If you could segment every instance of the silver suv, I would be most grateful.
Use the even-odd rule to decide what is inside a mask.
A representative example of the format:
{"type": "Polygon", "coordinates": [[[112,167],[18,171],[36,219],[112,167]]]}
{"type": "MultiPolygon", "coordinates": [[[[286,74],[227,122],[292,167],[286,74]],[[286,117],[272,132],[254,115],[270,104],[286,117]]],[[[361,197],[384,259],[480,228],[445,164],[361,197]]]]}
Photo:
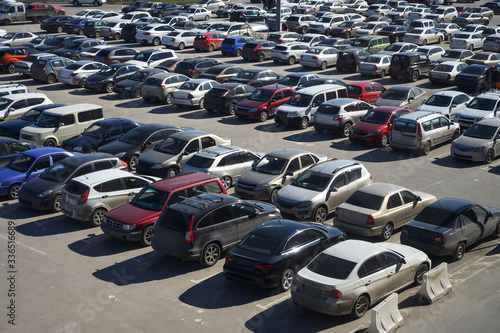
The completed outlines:
{"type": "Polygon", "coordinates": [[[344,137],[348,137],[352,126],[362,118],[368,111],[372,109],[371,105],[358,99],[346,98],[340,98],[324,102],[317,110],[313,119],[313,124],[316,131],[321,133],[325,131],[330,132],[336,131],[344,137]]]}
{"type": "Polygon", "coordinates": [[[460,131],[459,124],[450,121],[447,117],[441,114],[424,111],[417,111],[400,117],[395,120],[391,130],[390,140],[390,144],[393,150],[397,150],[401,148],[416,150],[422,150],[425,155],[429,154],[432,147],[447,141],[452,141],[459,137],[460,131]]]}
{"type": "Polygon", "coordinates": [[[180,87],[184,82],[189,81],[188,77],[184,75],[175,73],[160,73],[148,77],[144,83],[141,88],[142,97],[144,101],[149,101],[153,99],[159,100],[167,104],[171,104],[172,92],[180,87]]]}
{"type": "Polygon", "coordinates": [[[475,161],[481,161],[486,163],[490,163],[494,160],[496,156],[500,155],[500,119],[485,119],[474,124],[462,135],[453,142],[451,148],[451,155],[453,158],[457,158],[475,161]]]}
{"type": "Polygon", "coordinates": [[[259,155],[240,147],[230,146],[220,146],[216,147],[205,149],[191,157],[181,168],[181,172],[184,173],[196,171],[210,173],[220,178],[223,184],[226,189],[230,188],[238,177],[252,168],[253,163],[261,158],[259,155]]]}
{"type": "Polygon", "coordinates": [[[309,47],[302,43],[297,43],[291,42],[293,43],[286,43],[280,44],[274,47],[271,53],[271,59],[276,63],[284,62],[292,65],[296,63],[300,58],[303,53],[309,49],[309,47]]]}
{"type": "Polygon", "coordinates": [[[460,126],[462,130],[469,128],[470,126],[479,121],[488,118],[500,118],[500,92],[489,92],[477,96],[468,103],[465,108],[461,110],[455,115],[454,119],[460,126]]]}
{"type": "Polygon", "coordinates": [[[313,166],[301,173],[291,184],[284,187],[276,194],[273,202],[284,217],[289,216],[304,220],[312,220],[318,222],[324,222],[335,208],[347,200],[348,197],[358,189],[372,183],[372,176],[362,164],[351,160],[331,160],[313,166]]]}

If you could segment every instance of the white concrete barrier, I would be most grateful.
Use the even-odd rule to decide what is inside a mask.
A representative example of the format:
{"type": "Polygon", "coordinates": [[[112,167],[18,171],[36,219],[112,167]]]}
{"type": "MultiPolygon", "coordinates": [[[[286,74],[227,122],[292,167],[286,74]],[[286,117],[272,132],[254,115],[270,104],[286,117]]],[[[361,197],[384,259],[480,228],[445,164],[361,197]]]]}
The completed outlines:
{"type": "Polygon", "coordinates": [[[371,322],[369,327],[364,331],[367,333],[388,333],[393,332],[399,327],[403,324],[403,318],[400,313],[398,307],[398,293],[393,293],[371,310],[371,322]]]}
{"type": "Polygon", "coordinates": [[[452,288],[451,284],[449,280],[447,269],[447,263],[441,263],[441,264],[424,274],[422,284],[420,289],[418,293],[418,299],[419,303],[432,303],[447,294],[451,292],[452,288]]]}

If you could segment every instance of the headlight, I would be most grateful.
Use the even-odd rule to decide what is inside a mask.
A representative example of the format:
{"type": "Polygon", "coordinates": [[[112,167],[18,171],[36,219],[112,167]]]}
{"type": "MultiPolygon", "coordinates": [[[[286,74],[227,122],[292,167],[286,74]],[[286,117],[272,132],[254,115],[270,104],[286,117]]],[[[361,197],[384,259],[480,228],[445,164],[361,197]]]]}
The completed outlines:
{"type": "Polygon", "coordinates": [[[136,225],[134,224],[122,224],[122,230],[126,230],[129,231],[134,229],[136,225]]]}
{"type": "Polygon", "coordinates": [[[487,146],[486,144],[485,144],[481,146],[476,148],[476,149],[473,150],[476,152],[481,152],[485,150],[487,146]]]}
{"type": "Polygon", "coordinates": [[[128,86],[123,89],[125,90],[131,90],[132,87],[128,86]]]}
{"type": "Polygon", "coordinates": [[[267,189],[268,187],[268,185],[266,184],[261,184],[263,185],[258,185],[253,189],[256,191],[262,191],[267,189]]]}
{"type": "Polygon", "coordinates": [[[46,190],[36,195],[36,196],[40,198],[45,197],[51,194],[54,191],[51,189],[47,190],[46,190]]]}
{"type": "Polygon", "coordinates": [[[119,158],[123,157],[126,153],[127,152],[121,152],[114,155],[119,158]]]}
{"type": "Polygon", "coordinates": [[[76,146],[72,149],[75,151],[81,152],[82,151],[82,147],[80,146],[76,146]]]}
{"type": "Polygon", "coordinates": [[[379,134],[381,130],[379,128],[379,130],[368,133],[368,135],[375,135],[379,134]]]}
{"type": "Polygon", "coordinates": [[[297,204],[297,208],[305,208],[310,206],[311,205],[311,201],[302,201],[304,202],[300,202],[297,204]]]}
{"type": "Polygon", "coordinates": [[[247,111],[250,112],[257,112],[258,109],[256,108],[251,108],[247,111]]]}
{"type": "Polygon", "coordinates": [[[162,168],[162,164],[155,164],[150,168],[153,169],[161,169],[162,168]]]}
{"type": "Polygon", "coordinates": [[[485,117],[479,117],[475,119],[475,121],[476,123],[485,119],[487,118],[485,117]]]}
{"type": "Polygon", "coordinates": [[[290,112],[288,113],[288,117],[296,117],[298,116],[298,112],[296,111],[292,112],[290,112]]]}

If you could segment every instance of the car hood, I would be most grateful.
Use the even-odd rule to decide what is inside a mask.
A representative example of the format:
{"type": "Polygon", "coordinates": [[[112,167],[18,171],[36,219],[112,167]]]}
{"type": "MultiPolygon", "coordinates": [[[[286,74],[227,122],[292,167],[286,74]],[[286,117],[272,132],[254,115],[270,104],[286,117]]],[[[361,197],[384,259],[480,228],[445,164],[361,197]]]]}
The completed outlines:
{"type": "Polygon", "coordinates": [[[392,100],[381,98],[379,98],[375,103],[376,106],[391,106],[398,107],[404,105],[402,104],[407,102],[403,100],[392,100]]]}
{"type": "Polygon", "coordinates": [[[99,149],[100,152],[104,152],[112,154],[117,154],[121,152],[128,152],[134,150],[139,150],[138,146],[127,143],[118,140],[113,142],[112,142],[101,147],[99,149]]]}
{"type": "Polygon", "coordinates": [[[464,116],[479,118],[485,117],[490,115],[491,113],[492,115],[494,111],[483,111],[475,109],[465,108],[459,112],[459,115],[464,116]]]}
{"type": "Polygon", "coordinates": [[[483,139],[470,137],[462,135],[453,142],[457,145],[471,148],[475,148],[480,147],[492,141],[489,139],[483,139]]]}
{"type": "Polygon", "coordinates": [[[282,175],[274,175],[263,173],[258,172],[253,170],[250,170],[239,177],[239,181],[246,184],[257,185],[268,184],[272,182],[278,178],[282,177],[282,175]]]}
{"type": "Polygon", "coordinates": [[[360,131],[366,132],[370,132],[375,131],[387,125],[383,124],[378,124],[370,123],[359,121],[353,127],[353,129],[360,131]]]}
{"type": "Polygon", "coordinates": [[[278,107],[277,111],[290,112],[297,112],[304,111],[308,108],[306,107],[299,107],[285,104],[279,107],[278,107]]]}
{"type": "Polygon", "coordinates": [[[118,83],[116,83],[116,86],[123,87],[127,87],[129,86],[134,88],[139,86],[142,85],[142,82],[127,79],[127,80],[122,81],[118,83]]]}
{"type": "Polygon", "coordinates": [[[267,102],[263,102],[252,100],[246,99],[238,103],[238,106],[252,108],[257,108],[266,103],[267,102]]]}
{"type": "Polygon", "coordinates": [[[24,127],[35,124],[34,123],[34,122],[18,119],[14,120],[13,120],[3,123],[0,124],[0,131],[11,132],[17,131],[24,127]]]}
{"type": "Polygon", "coordinates": [[[35,125],[31,125],[26,127],[25,127],[20,131],[22,132],[32,134],[37,134],[50,132],[54,132],[55,130],[55,128],[51,128],[39,127],[35,125]]]}
{"type": "Polygon", "coordinates": [[[127,224],[141,224],[148,221],[157,219],[162,212],[151,211],[140,208],[127,203],[106,213],[106,217],[119,222],[127,224]]]}
{"type": "Polygon", "coordinates": [[[168,154],[154,150],[151,150],[140,156],[139,160],[147,161],[147,162],[155,164],[160,163],[160,164],[172,159],[176,157],[177,155],[168,154]]]}
{"type": "Polygon", "coordinates": [[[335,28],[331,29],[331,31],[332,35],[334,33],[338,33],[343,32],[347,30],[347,28],[335,28]]]}
{"type": "Polygon", "coordinates": [[[50,181],[43,179],[38,176],[31,179],[25,182],[24,186],[23,184],[23,189],[33,193],[42,193],[43,191],[52,189],[57,192],[61,194],[63,188],[67,181],[61,182],[56,182],[50,181]]]}
{"type": "Polygon", "coordinates": [[[100,81],[112,78],[112,76],[103,75],[99,74],[94,74],[90,76],[85,80],[90,81],[100,81]]]}
{"type": "Polygon", "coordinates": [[[416,111],[424,111],[435,112],[443,114],[448,114],[450,110],[450,108],[448,107],[443,107],[427,105],[423,104],[416,109],[416,111]]]}
{"type": "Polygon", "coordinates": [[[21,178],[18,180],[22,180],[24,177],[26,173],[22,172],[15,171],[6,167],[1,167],[0,170],[0,182],[13,181],[17,179],[15,178],[21,178]]]}
{"type": "Polygon", "coordinates": [[[307,189],[299,187],[292,185],[287,185],[278,191],[277,196],[282,199],[287,200],[299,202],[302,201],[309,201],[313,199],[322,193],[322,192],[307,189]]]}

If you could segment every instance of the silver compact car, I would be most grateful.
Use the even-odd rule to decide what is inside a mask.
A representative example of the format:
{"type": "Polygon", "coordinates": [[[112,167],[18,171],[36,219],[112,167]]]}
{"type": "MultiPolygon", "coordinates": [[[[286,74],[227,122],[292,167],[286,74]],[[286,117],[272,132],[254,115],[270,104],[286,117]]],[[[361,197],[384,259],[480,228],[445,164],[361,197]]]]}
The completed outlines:
{"type": "Polygon", "coordinates": [[[384,54],[380,54],[380,53],[369,56],[363,60],[360,64],[358,71],[362,76],[373,76],[384,77],[388,73],[391,61],[391,55],[384,54]]]}
{"type": "Polygon", "coordinates": [[[75,86],[84,87],[86,78],[104,69],[109,67],[99,62],[91,61],[78,61],[67,66],[63,69],[60,70],[58,80],[65,84],[75,86]]]}
{"type": "Polygon", "coordinates": [[[161,73],[150,76],[145,81],[141,88],[142,97],[145,101],[149,101],[153,99],[161,101],[167,104],[171,104],[171,100],[173,91],[179,88],[184,82],[189,81],[188,77],[182,74],[172,73],[161,73]]]}
{"type": "Polygon", "coordinates": [[[451,157],[456,158],[474,161],[482,161],[486,163],[490,163],[494,160],[496,156],[500,155],[500,119],[496,118],[484,119],[470,126],[464,134],[453,141],[451,148],[451,157]]]}
{"type": "Polygon", "coordinates": [[[324,70],[329,66],[337,65],[336,64],[339,52],[336,48],[327,46],[314,46],[301,55],[300,60],[300,64],[304,67],[315,67],[320,68],[324,70]]]}
{"type": "Polygon", "coordinates": [[[184,82],[178,89],[174,91],[171,99],[172,103],[178,106],[198,106],[203,109],[204,107],[204,97],[207,92],[211,89],[220,84],[214,80],[206,79],[195,79],[188,81],[184,82]]]}

